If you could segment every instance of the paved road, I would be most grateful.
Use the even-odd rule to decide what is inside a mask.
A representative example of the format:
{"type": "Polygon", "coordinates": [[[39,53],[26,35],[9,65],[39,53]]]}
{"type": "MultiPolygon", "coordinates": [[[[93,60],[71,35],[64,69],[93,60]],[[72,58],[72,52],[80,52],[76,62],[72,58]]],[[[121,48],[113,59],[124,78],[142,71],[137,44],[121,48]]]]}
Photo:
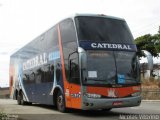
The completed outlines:
{"type": "Polygon", "coordinates": [[[123,108],[112,109],[110,112],[102,111],[88,111],[72,110],[71,112],[65,113],[61,113],[56,110],[57,109],[52,106],[43,105],[35,104],[34,104],[30,106],[25,106],[17,105],[17,103],[15,100],[5,99],[0,99],[0,112],[2,112],[6,113],[10,115],[16,115],[13,117],[18,117],[18,120],[61,120],[68,120],[68,119],[72,120],[76,119],[77,120],[101,120],[108,120],[112,119],[112,120],[131,119],[141,119],[144,120],[144,118],[142,119],[142,117],[145,117],[145,119],[146,119],[150,117],[154,117],[155,120],[160,119],[160,106],[160,102],[142,102],[142,103],[139,107],[123,108]],[[158,116],[151,116],[151,114],[159,114],[158,116]],[[139,116],[141,115],[146,115],[144,116],[139,116]]]}

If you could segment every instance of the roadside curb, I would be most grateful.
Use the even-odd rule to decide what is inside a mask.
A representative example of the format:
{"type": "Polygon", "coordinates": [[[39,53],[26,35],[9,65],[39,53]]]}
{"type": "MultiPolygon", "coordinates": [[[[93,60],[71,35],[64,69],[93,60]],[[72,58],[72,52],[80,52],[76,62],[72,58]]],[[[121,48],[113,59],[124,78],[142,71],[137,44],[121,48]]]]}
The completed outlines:
{"type": "Polygon", "coordinates": [[[160,102],[160,100],[142,100],[142,102],[160,102]]]}

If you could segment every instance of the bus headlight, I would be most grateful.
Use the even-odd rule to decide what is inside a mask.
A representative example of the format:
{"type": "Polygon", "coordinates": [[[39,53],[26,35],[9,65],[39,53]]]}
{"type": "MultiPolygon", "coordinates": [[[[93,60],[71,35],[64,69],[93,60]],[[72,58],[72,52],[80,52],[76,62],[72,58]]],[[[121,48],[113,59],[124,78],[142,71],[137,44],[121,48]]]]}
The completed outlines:
{"type": "Polygon", "coordinates": [[[89,98],[101,98],[101,95],[99,94],[87,93],[83,95],[87,96],[89,98]]]}
{"type": "Polygon", "coordinates": [[[140,96],[141,92],[136,92],[130,95],[134,96],[132,97],[139,96],[140,96]]]}

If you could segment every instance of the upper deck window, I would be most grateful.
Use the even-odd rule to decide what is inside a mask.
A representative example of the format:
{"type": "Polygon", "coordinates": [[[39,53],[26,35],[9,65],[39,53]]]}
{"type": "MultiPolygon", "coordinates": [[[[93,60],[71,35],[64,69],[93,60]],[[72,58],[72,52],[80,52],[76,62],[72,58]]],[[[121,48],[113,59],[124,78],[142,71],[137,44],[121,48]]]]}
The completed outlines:
{"type": "Polygon", "coordinates": [[[99,41],[111,43],[118,43],[129,44],[133,44],[133,37],[128,27],[126,22],[123,20],[112,18],[102,17],[84,16],[79,16],[75,18],[76,27],[77,27],[78,38],[81,42],[81,40],[88,41],[99,41]]]}

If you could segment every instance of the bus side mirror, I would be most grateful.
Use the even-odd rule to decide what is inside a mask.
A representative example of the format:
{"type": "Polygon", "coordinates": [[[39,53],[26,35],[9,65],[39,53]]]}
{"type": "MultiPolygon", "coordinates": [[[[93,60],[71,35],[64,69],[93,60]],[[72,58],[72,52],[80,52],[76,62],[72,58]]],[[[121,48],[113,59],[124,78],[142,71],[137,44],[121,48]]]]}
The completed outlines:
{"type": "Polygon", "coordinates": [[[79,54],[77,51],[74,52],[69,55],[68,62],[69,62],[68,66],[69,64],[69,81],[73,83],[79,83],[79,77],[80,79],[79,74],[79,56],[78,58],[79,54]]]}
{"type": "Polygon", "coordinates": [[[78,46],[78,50],[80,57],[81,70],[86,70],[87,66],[87,57],[86,52],[83,48],[79,47],[78,46]]]}

